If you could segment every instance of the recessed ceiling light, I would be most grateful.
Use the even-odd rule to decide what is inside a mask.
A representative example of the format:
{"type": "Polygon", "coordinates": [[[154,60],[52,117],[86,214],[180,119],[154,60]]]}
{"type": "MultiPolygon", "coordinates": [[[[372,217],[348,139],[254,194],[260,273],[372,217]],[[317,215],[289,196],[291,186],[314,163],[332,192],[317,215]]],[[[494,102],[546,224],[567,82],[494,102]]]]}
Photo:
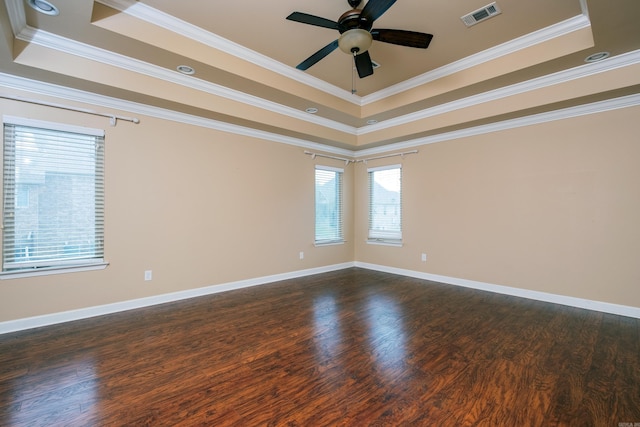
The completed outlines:
{"type": "Polygon", "coordinates": [[[378,123],[378,121],[374,119],[370,119],[369,121],[368,119],[366,123],[369,125],[373,125],[378,123]]]}
{"type": "Polygon", "coordinates": [[[611,53],[607,52],[600,52],[588,56],[585,60],[586,63],[591,63],[600,61],[605,59],[609,57],[611,53]]]}
{"type": "Polygon", "coordinates": [[[305,111],[310,114],[316,114],[318,112],[318,108],[313,107],[309,107],[308,109],[307,107],[305,111]]]}
{"type": "Polygon", "coordinates": [[[179,65],[177,68],[177,70],[181,73],[188,75],[192,75],[195,74],[195,70],[194,68],[187,65],[179,65]]]}
{"type": "Polygon", "coordinates": [[[59,13],[59,9],[51,3],[45,0],[29,0],[28,3],[33,9],[41,13],[53,16],[57,16],[59,13]]]}

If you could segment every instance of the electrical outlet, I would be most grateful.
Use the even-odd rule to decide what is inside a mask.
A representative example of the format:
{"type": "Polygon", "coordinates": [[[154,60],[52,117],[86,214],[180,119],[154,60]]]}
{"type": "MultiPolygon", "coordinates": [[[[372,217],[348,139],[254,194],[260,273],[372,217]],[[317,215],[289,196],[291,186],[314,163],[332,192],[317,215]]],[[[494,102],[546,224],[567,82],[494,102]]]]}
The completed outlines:
{"type": "Polygon", "coordinates": [[[426,262],[427,261],[427,257],[426,253],[422,253],[421,258],[422,262],[426,262]]]}
{"type": "Polygon", "coordinates": [[[299,259],[302,260],[304,259],[304,252],[300,251],[302,252],[299,252],[299,259]]]}
{"type": "Polygon", "coordinates": [[[144,280],[147,281],[151,281],[152,279],[152,270],[146,270],[144,273],[144,280]]]}

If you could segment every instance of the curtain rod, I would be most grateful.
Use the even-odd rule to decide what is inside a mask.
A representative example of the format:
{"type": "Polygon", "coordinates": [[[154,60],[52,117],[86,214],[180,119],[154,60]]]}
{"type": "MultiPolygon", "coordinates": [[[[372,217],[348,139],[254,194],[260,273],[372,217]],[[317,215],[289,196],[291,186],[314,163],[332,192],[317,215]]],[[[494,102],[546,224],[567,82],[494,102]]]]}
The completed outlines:
{"type": "Polygon", "coordinates": [[[414,150],[410,151],[379,156],[356,160],[356,162],[361,162],[366,163],[371,160],[381,159],[386,158],[398,156],[400,156],[404,157],[405,155],[418,153],[418,150],[414,150]]]}
{"type": "Polygon", "coordinates": [[[304,151],[304,154],[311,155],[314,160],[316,156],[317,157],[322,157],[327,158],[344,161],[345,162],[345,166],[351,163],[361,162],[366,164],[368,161],[373,160],[387,158],[391,157],[400,156],[404,157],[405,155],[418,153],[418,149],[410,151],[379,156],[356,160],[350,159],[318,153],[308,151],[304,151]]]}
{"type": "Polygon", "coordinates": [[[307,151],[304,151],[304,154],[309,155],[314,159],[316,158],[314,157],[320,157],[333,159],[337,160],[344,161],[346,166],[350,163],[356,162],[355,161],[355,160],[335,156],[320,154],[322,153],[315,153],[307,151]]]}
{"type": "Polygon", "coordinates": [[[128,121],[137,124],[141,121],[137,118],[128,117],[111,114],[101,113],[90,110],[57,104],[15,96],[12,96],[0,94],[0,98],[39,105],[77,112],[109,118],[111,126],[116,126],[117,120],[128,121]]]}

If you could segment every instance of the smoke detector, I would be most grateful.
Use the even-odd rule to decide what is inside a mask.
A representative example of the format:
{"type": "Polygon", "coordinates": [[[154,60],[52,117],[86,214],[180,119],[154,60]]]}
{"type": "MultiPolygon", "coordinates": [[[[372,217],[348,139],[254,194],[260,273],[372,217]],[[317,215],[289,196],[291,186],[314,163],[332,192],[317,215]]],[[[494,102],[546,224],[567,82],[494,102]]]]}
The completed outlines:
{"type": "Polygon", "coordinates": [[[496,2],[494,2],[482,8],[481,8],[461,17],[461,19],[468,28],[478,23],[486,20],[500,14],[502,12],[496,2]]]}

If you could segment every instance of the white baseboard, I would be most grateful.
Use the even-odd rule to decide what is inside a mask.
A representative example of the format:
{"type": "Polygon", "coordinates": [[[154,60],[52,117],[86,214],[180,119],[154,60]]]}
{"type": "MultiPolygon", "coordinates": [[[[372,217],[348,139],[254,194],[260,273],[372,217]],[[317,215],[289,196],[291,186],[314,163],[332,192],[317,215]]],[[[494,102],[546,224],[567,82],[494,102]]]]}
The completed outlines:
{"type": "Polygon", "coordinates": [[[629,317],[636,318],[640,318],[640,308],[578,298],[499,285],[469,280],[437,275],[416,271],[359,262],[355,262],[355,266],[362,268],[417,278],[441,283],[470,288],[513,296],[585,309],[629,317]]]}
{"type": "Polygon", "coordinates": [[[148,297],[115,303],[56,313],[8,321],[0,322],[0,334],[4,334],[29,329],[89,318],[104,315],[157,305],[191,298],[260,285],[301,277],[354,267],[354,262],[340,264],[285,273],[227,283],[148,297]]]}
{"type": "Polygon", "coordinates": [[[360,262],[349,262],[339,264],[261,277],[166,294],[92,307],[8,321],[0,322],[0,334],[8,333],[120,312],[146,307],[238,289],[261,285],[306,276],[356,267],[448,284],[558,304],[640,319],[640,308],[620,305],[504,286],[469,280],[437,275],[416,271],[360,262]]]}

